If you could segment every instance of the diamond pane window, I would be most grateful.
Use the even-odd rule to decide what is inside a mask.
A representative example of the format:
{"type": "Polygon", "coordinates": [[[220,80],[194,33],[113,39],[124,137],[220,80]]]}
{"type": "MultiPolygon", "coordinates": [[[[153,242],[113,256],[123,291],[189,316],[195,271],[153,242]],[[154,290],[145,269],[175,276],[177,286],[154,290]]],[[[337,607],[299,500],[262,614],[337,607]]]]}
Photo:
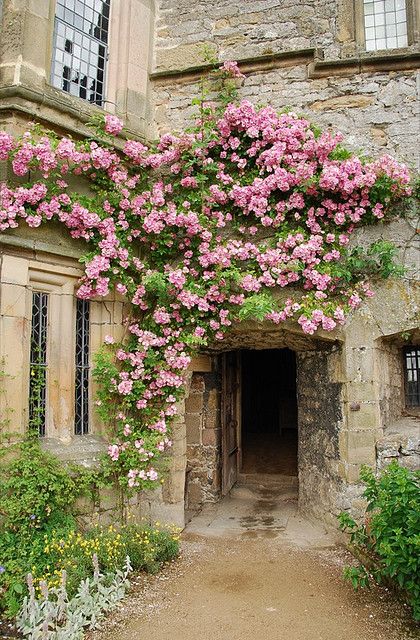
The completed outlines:
{"type": "Polygon", "coordinates": [[[46,428],[46,404],[47,360],[47,337],[48,315],[48,294],[34,290],[32,297],[32,315],[31,328],[30,361],[29,402],[29,425],[30,429],[36,430],[39,436],[45,436],[46,428]]]}
{"type": "Polygon", "coordinates": [[[54,86],[66,92],[95,104],[102,106],[105,98],[105,76],[108,53],[108,44],[110,5],[110,0],[57,0],[54,35],[53,57],[51,75],[51,81],[54,86]]]}
{"type": "Polygon", "coordinates": [[[89,429],[89,321],[89,302],[85,300],[77,299],[76,312],[76,356],[75,360],[76,370],[75,399],[75,434],[80,435],[87,434],[89,429]]]}
{"type": "Polygon", "coordinates": [[[405,380],[406,402],[407,407],[420,407],[420,346],[412,346],[404,349],[404,362],[405,380]]]}
{"type": "Polygon", "coordinates": [[[406,0],[364,0],[363,4],[364,12],[364,18],[366,50],[370,51],[406,47],[408,42],[406,0]]]}

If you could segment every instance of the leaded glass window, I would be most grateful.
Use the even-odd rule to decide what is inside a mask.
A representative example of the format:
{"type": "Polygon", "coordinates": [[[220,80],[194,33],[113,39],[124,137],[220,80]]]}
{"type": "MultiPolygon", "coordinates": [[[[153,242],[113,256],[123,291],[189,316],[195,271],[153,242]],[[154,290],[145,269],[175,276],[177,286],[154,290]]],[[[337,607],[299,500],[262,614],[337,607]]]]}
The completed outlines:
{"type": "Polygon", "coordinates": [[[76,359],[75,363],[76,367],[75,402],[75,435],[81,435],[88,433],[89,429],[89,333],[90,313],[89,302],[85,300],[77,299],[76,310],[76,359]]]}
{"type": "Polygon", "coordinates": [[[30,360],[29,403],[29,425],[31,429],[36,430],[39,436],[45,436],[46,430],[46,400],[47,378],[47,339],[48,317],[48,294],[38,291],[34,291],[32,295],[32,316],[31,327],[30,360]]]}
{"type": "Polygon", "coordinates": [[[404,47],[408,45],[407,13],[406,6],[406,0],[364,0],[363,6],[364,12],[365,40],[367,51],[381,50],[404,47]]]}
{"type": "Polygon", "coordinates": [[[404,360],[405,380],[406,402],[407,407],[420,407],[420,346],[411,346],[404,349],[404,360]]]}
{"type": "Polygon", "coordinates": [[[110,14],[110,0],[57,0],[54,34],[53,58],[51,76],[52,85],[66,92],[95,104],[102,106],[105,98],[105,76],[108,51],[109,18],[110,14]]]}

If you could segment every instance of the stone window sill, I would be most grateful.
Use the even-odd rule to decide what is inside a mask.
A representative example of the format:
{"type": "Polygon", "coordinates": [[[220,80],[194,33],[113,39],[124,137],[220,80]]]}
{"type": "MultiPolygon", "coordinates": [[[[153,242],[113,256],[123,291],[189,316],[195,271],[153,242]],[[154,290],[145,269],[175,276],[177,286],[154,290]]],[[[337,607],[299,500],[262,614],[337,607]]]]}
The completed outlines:
{"type": "MultiPolygon", "coordinates": [[[[80,98],[72,96],[45,83],[44,91],[21,85],[0,86],[0,112],[18,112],[31,120],[36,119],[46,124],[49,128],[54,127],[73,135],[78,138],[88,136],[92,137],[93,131],[86,126],[94,114],[106,114],[105,110],[80,98]]],[[[122,148],[126,138],[144,139],[142,132],[125,127],[122,133],[113,142],[116,147],[122,148]]]]}
{"type": "Polygon", "coordinates": [[[93,467],[98,465],[100,457],[106,452],[108,446],[105,440],[100,435],[87,435],[75,436],[69,441],[64,441],[57,438],[46,437],[39,440],[43,450],[57,457],[64,462],[71,463],[76,463],[88,468],[93,467]]]}

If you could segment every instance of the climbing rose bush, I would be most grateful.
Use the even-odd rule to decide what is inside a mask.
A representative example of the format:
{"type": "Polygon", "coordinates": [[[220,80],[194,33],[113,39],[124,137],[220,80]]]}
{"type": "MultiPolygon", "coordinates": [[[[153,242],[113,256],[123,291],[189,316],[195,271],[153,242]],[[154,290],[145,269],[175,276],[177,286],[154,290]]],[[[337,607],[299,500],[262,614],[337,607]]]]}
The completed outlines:
{"type": "MultiPolygon", "coordinates": [[[[368,162],[340,147],[341,135],[319,131],[305,119],[291,112],[279,114],[269,107],[255,108],[249,101],[221,104],[200,102],[200,115],[192,127],[177,135],[165,134],[151,147],[135,140],[126,140],[123,150],[117,150],[109,136],[119,134],[123,124],[114,116],[104,116],[101,142],[98,137],[79,141],[40,132],[37,127],[18,138],[0,132],[0,160],[9,161],[16,177],[29,179],[25,185],[2,184],[0,192],[0,229],[4,231],[25,224],[34,228],[51,221],[60,221],[74,238],[86,241],[88,248],[77,296],[97,300],[115,291],[131,305],[125,321],[125,337],[119,344],[109,335],[97,359],[95,375],[100,383],[98,410],[110,429],[109,463],[118,471],[122,483],[132,488],[151,488],[160,478],[158,459],[171,444],[170,429],[184,385],[184,375],[194,351],[223,339],[229,329],[243,319],[298,324],[306,335],[321,330],[332,331],[372,293],[368,277],[385,277],[393,273],[391,247],[379,242],[365,251],[350,248],[350,238],[357,228],[396,216],[392,204],[410,195],[408,168],[388,156],[368,162]],[[82,176],[91,184],[91,196],[78,194],[67,187],[71,176],[82,176]]],[[[242,75],[235,62],[223,65],[221,79],[238,83],[242,75]]]]}

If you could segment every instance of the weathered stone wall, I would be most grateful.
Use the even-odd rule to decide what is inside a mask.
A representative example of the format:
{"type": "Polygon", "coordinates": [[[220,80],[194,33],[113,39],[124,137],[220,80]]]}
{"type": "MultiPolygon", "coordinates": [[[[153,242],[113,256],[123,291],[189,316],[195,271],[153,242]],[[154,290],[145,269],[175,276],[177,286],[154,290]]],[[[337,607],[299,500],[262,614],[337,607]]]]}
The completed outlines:
{"type": "MultiPolygon", "coordinates": [[[[389,153],[418,167],[418,121],[417,110],[418,98],[417,75],[416,71],[386,71],[367,74],[356,73],[350,77],[332,76],[325,78],[309,78],[306,64],[289,65],[270,71],[263,70],[247,74],[239,95],[257,105],[269,105],[279,110],[289,107],[321,127],[343,132],[345,145],[356,151],[361,150],[368,155],[376,156],[385,153],[389,153]]],[[[191,105],[192,98],[199,93],[198,82],[185,79],[170,78],[154,80],[154,116],[156,131],[179,130],[196,111],[191,105]]]]}
{"type": "Polygon", "coordinates": [[[157,15],[154,55],[154,68],[157,73],[152,76],[154,121],[155,131],[181,128],[194,111],[190,106],[192,97],[199,94],[198,74],[191,69],[203,63],[203,44],[211,48],[218,59],[244,60],[243,71],[246,76],[240,95],[256,104],[268,104],[279,110],[289,107],[323,127],[331,126],[344,134],[346,142],[350,147],[373,155],[389,152],[418,165],[418,129],[416,76],[419,60],[414,53],[418,51],[416,17],[412,11],[411,45],[405,49],[367,53],[363,51],[363,22],[361,14],[361,3],[348,0],[318,0],[298,2],[291,0],[241,0],[234,2],[223,0],[209,10],[208,3],[201,1],[194,3],[193,13],[189,1],[160,0],[157,15]]]}
{"type": "Polygon", "coordinates": [[[342,480],[339,475],[339,463],[340,457],[339,436],[343,423],[342,382],[338,381],[337,363],[340,355],[340,347],[335,347],[327,351],[297,352],[298,444],[299,496],[299,505],[302,510],[319,516],[321,512],[326,519],[336,510],[337,496],[342,488],[342,480]]]}
{"type": "MultiPolygon", "coordinates": [[[[252,0],[197,2],[165,0],[158,1],[152,81],[147,79],[152,41],[149,28],[154,3],[150,0],[114,0],[109,67],[109,107],[124,117],[130,134],[139,135],[183,127],[192,114],[191,99],[198,94],[198,72],[190,68],[203,62],[202,45],[207,44],[221,60],[240,59],[246,76],[239,95],[255,104],[269,104],[279,110],[288,106],[317,123],[343,132],[346,145],[374,156],[387,152],[418,166],[418,78],[415,55],[416,27],[412,45],[403,51],[366,54],[362,45],[359,3],[348,0],[252,0]]],[[[353,316],[344,330],[314,339],[302,335],[298,327],[238,326],[222,349],[290,347],[298,352],[300,444],[299,476],[302,508],[326,519],[341,508],[358,509],[361,487],[357,484],[361,463],[381,467],[394,458],[411,467],[418,465],[419,419],[404,416],[400,343],[392,339],[418,327],[419,296],[415,281],[419,263],[413,225],[405,221],[364,231],[356,237],[359,244],[381,235],[397,241],[402,259],[410,268],[407,279],[381,285],[375,298],[353,316]],[[317,339],[328,338],[330,347],[320,344],[317,339]],[[330,342],[336,340],[343,346],[339,349],[330,342]]],[[[34,118],[56,129],[82,135],[88,131],[82,126],[97,108],[48,85],[54,4],[49,0],[10,0],[4,1],[0,50],[0,122],[16,132],[34,118]]],[[[7,234],[7,245],[0,263],[2,294],[0,301],[0,355],[6,355],[8,402],[14,430],[21,431],[27,419],[28,339],[30,327],[30,277],[39,278],[41,272],[54,278],[67,311],[56,319],[63,335],[70,329],[74,288],[79,275],[77,243],[44,227],[38,240],[22,232],[7,234]]],[[[187,399],[180,404],[173,431],[174,446],[168,461],[169,474],[160,489],[134,498],[129,508],[138,517],[184,524],[184,499],[189,512],[220,496],[220,456],[221,440],[217,373],[197,367],[187,399]]],[[[64,459],[92,460],[103,446],[98,425],[95,438],[71,438],[73,387],[64,381],[54,397],[61,402],[48,446],[64,459]]],[[[123,308],[120,300],[94,305],[92,316],[92,351],[97,350],[107,332],[119,337],[123,308]]],[[[96,508],[102,519],[115,517],[119,497],[112,492],[99,498],[96,508]]],[[[55,360],[57,367],[73,352],[72,346],[58,339],[55,360]]],[[[92,505],[81,505],[82,515],[89,517],[92,505]]]]}
{"type": "Polygon", "coordinates": [[[193,513],[200,509],[205,502],[214,502],[220,497],[221,485],[221,440],[220,417],[220,376],[217,370],[206,373],[194,373],[192,377],[190,392],[185,402],[185,417],[187,448],[187,464],[185,488],[185,506],[188,513],[193,513]]]}
{"type": "Polygon", "coordinates": [[[380,340],[378,346],[378,354],[379,370],[381,371],[380,390],[380,409],[382,425],[384,430],[392,425],[401,417],[404,406],[404,379],[402,350],[400,346],[394,342],[380,340]]]}
{"type": "Polygon", "coordinates": [[[396,461],[402,466],[412,470],[420,470],[420,421],[413,417],[406,417],[400,419],[393,427],[389,428],[384,436],[376,443],[377,459],[377,466],[378,470],[385,468],[391,461],[396,461]]]}
{"type": "Polygon", "coordinates": [[[346,58],[363,52],[363,22],[361,10],[362,1],[344,0],[242,0],[220,0],[211,6],[204,0],[194,2],[193,12],[189,0],[160,0],[156,30],[156,68],[181,68],[202,62],[201,43],[205,43],[224,59],[239,59],[301,49],[316,48],[325,59],[346,58]]]}
{"type": "Polygon", "coordinates": [[[185,0],[175,3],[171,0],[162,0],[159,4],[159,16],[156,33],[156,68],[177,68],[203,62],[201,44],[205,43],[213,50],[221,53],[224,59],[234,59],[260,55],[293,49],[302,49],[316,46],[317,41],[323,42],[331,30],[330,21],[333,17],[330,11],[323,16],[317,15],[316,2],[306,0],[298,3],[293,0],[244,0],[237,2],[222,0],[213,5],[210,11],[208,3],[204,1],[194,2],[194,12],[191,11],[191,3],[185,0]]]}

